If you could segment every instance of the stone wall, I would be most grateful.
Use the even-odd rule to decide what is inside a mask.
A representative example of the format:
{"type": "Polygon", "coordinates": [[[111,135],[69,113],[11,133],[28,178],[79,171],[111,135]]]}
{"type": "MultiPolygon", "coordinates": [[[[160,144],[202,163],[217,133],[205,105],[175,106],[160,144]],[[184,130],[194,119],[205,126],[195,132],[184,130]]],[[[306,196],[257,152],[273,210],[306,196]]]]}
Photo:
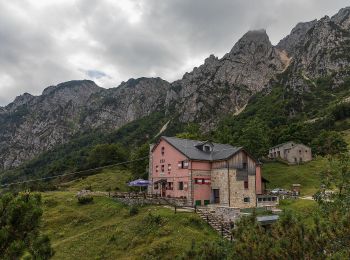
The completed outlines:
{"type": "MultiPolygon", "coordinates": [[[[229,175],[228,170],[227,168],[224,168],[220,169],[213,169],[211,175],[211,188],[214,189],[219,189],[220,205],[229,206],[228,183],[229,175]]],[[[232,176],[229,177],[232,179],[232,176]]],[[[213,203],[213,201],[210,202],[213,203]]]]}
{"type": "Polygon", "coordinates": [[[248,172],[244,172],[233,169],[222,168],[222,169],[212,169],[211,186],[212,189],[219,189],[220,199],[220,205],[224,206],[242,208],[248,208],[256,206],[256,196],[255,175],[248,174],[248,172]],[[248,181],[248,189],[244,189],[244,181],[248,181]],[[249,198],[249,202],[244,202],[244,198],[249,198]]]}
{"type": "Polygon", "coordinates": [[[190,201],[184,199],[168,198],[139,198],[121,197],[115,197],[113,198],[122,203],[130,206],[133,205],[141,205],[139,206],[148,205],[175,205],[180,207],[183,206],[190,206],[190,201]]]}
{"type": "Polygon", "coordinates": [[[240,210],[239,208],[235,208],[222,206],[218,206],[214,208],[216,209],[215,210],[214,214],[219,218],[224,220],[222,221],[230,222],[234,222],[240,218],[240,210]]]}
{"type": "Polygon", "coordinates": [[[230,207],[245,208],[255,207],[256,205],[255,179],[255,175],[247,174],[246,178],[238,178],[238,175],[241,175],[242,173],[237,171],[237,170],[232,169],[231,171],[230,169],[230,176],[232,176],[232,179],[230,181],[231,185],[230,192],[230,207]],[[244,185],[244,181],[248,181],[248,189],[245,189],[244,185]],[[244,198],[249,198],[249,202],[244,202],[244,198]]]}

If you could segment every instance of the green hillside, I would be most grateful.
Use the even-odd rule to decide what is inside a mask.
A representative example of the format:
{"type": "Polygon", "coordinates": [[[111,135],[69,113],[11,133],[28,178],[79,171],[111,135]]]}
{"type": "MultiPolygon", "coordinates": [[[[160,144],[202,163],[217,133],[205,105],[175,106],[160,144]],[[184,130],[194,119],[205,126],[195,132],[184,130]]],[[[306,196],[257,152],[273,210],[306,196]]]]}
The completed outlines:
{"type": "Polygon", "coordinates": [[[81,178],[76,179],[66,183],[60,184],[60,187],[68,190],[69,191],[78,191],[84,189],[88,189],[94,191],[109,191],[107,190],[116,191],[127,191],[128,187],[124,185],[132,179],[131,172],[125,169],[115,168],[111,168],[109,169],[105,169],[100,172],[96,174],[81,178]]]}
{"type": "Polygon", "coordinates": [[[173,210],[159,206],[149,206],[140,208],[138,215],[130,216],[128,207],[106,197],[95,197],[93,204],[79,205],[74,192],[49,192],[42,195],[45,204],[42,231],[48,235],[56,253],[52,259],[170,259],[182,254],[184,250],[190,249],[193,239],[199,242],[210,240],[220,239],[219,235],[193,213],[180,213],[174,214],[173,210]]]}
{"type": "Polygon", "coordinates": [[[313,195],[320,186],[321,182],[320,174],[327,166],[327,160],[322,157],[318,157],[310,162],[299,165],[287,165],[282,163],[276,162],[265,163],[262,169],[262,173],[263,177],[267,179],[270,183],[266,184],[268,189],[279,188],[291,189],[291,184],[301,184],[301,195],[313,195]]]}

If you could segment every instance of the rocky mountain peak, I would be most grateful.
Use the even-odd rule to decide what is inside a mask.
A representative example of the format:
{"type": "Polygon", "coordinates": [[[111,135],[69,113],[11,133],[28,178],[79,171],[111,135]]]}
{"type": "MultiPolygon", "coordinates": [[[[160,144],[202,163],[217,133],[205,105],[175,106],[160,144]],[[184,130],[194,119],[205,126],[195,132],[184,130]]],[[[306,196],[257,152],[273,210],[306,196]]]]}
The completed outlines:
{"type": "Polygon", "coordinates": [[[89,89],[94,90],[99,90],[100,88],[93,81],[89,80],[71,80],[73,81],[64,82],[57,85],[50,86],[44,89],[42,93],[42,95],[48,95],[52,94],[56,92],[67,92],[72,91],[72,92],[76,91],[80,89],[85,89],[85,90],[89,89]]]}
{"type": "Polygon", "coordinates": [[[230,57],[234,56],[238,54],[254,54],[263,53],[269,50],[272,46],[272,45],[266,32],[266,30],[262,29],[260,30],[255,30],[249,31],[243,35],[241,39],[236,43],[230,52],[231,53],[228,53],[226,57],[230,57]]]}
{"type": "Polygon", "coordinates": [[[300,45],[309,29],[313,27],[317,22],[316,18],[315,20],[308,22],[301,22],[296,25],[292,30],[291,33],[284,38],[278,43],[276,47],[281,50],[285,50],[288,54],[288,55],[293,56],[293,55],[295,51],[296,47],[300,45]]]}
{"type": "Polygon", "coordinates": [[[46,104],[64,105],[70,102],[77,105],[84,105],[91,95],[98,92],[102,90],[102,88],[96,85],[93,81],[87,80],[73,80],[75,81],[70,81],[58,84],[59,85],[47,87],[42,93],[41,98],[47,101],[46,104]]]}
{"type": "Polygon", "coordinates": [[[341,9],[340,10],[338,13],[331,17],[331,20],[340,26],[344,29],[346,30],[350,29],[350,7],[346,7],[341,9]]]}

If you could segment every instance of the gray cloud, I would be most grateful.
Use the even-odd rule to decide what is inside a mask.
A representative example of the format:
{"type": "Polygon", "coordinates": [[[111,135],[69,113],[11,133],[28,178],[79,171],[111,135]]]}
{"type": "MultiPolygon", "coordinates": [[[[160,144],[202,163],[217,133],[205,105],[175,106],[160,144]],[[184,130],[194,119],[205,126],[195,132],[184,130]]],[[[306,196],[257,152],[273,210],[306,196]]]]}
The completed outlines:
{"type": "Polygon", "coordinates": [[[64,0],[56,1],[34,0],[0,0],[0,105],[5,105],[18,95],[27,92],[37,95],[47,86],[74,79],[91,79],[103,87],[114,87],[131,77],[158,76],[170,81],[181,78],[183,73],[201,64],[210,53],[220,57],[230,50],[234,44],[247,30],[266,28],[273,45],[290,32],[297,22],[320,18],[325,15],[332,15],[349,3],[345,0],[271,0],[267,1],[255,0],[125,0],[118,1],[106,0],[64,0]]]}

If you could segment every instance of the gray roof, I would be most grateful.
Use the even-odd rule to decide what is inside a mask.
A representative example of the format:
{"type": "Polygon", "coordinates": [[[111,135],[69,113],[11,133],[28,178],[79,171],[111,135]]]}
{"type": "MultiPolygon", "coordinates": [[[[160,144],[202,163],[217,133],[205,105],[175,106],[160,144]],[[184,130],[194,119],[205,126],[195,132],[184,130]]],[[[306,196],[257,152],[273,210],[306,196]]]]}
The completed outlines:
{"type": "Polygon", "coordinates": [[[277,215],[269,215],[265,216],[260,216],[256,217],[256,218],[258,222],[259,223],[264,226],[272,224],[278,220],[279,218],[279,216],[277,215]]]}
{"type": "Polygon", "coordinates": [[[277,148],[282,146],[289,145],[291,146],[292,142],[294,144],[296,143],[293,141],[287,141],[289,142],[282,143],[272,147],[268,150],[270,150],[274,148],[277,148]]]}
{"type": "Polygon", "coordinates": [[[299,145],[301,145],[305,147],[310,148],[310,147],[301,143],[297,143],[293,141],[288,141],[290,142],[286,142],[275,146],[270,148],[269,150],[276,148],[278,148],[284,146],[285,146],[284,149],[287,150],[295,147],[299,145]]]}
{"type": "Polygon", "coordinates": [[[206,141],[199,141],[187,139],[182,139],[174,137],[168,137],[162,136],[161,138],[165,140],[191,160],[204,160],[209,161],[222,160],[226,159],[230,157],[242,149],[242,147],[236,147],[226,144],[213,143],[209,142],[213,145],[213,150],[210,152],[205,152],[196,147],[202,144],[206,143],[206,141]]]}

